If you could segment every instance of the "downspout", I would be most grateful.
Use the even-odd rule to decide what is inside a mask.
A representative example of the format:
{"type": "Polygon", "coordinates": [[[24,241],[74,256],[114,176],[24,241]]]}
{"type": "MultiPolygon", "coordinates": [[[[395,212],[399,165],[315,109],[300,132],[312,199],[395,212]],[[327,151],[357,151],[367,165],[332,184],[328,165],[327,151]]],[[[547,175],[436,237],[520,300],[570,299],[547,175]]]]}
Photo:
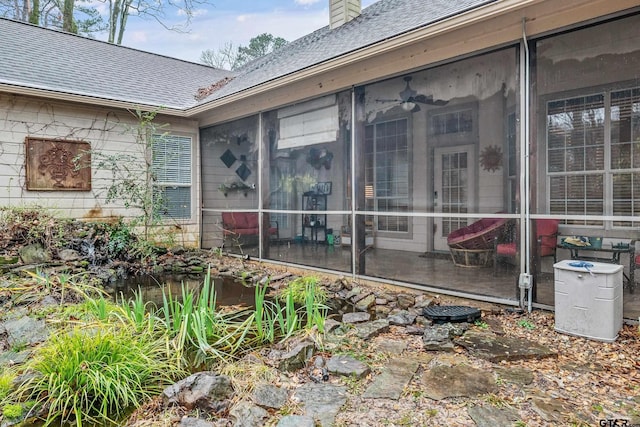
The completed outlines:
{"type": "Polygon", "coordinates": [[[520,177],[521,198],[520,202],[522,211],[520,229],[520,249],[521,257],[520,261],[521,269],[519,280],[520,298],[520,307],[524,308],[525,291],[527,303],[527,311],[532,312],[532,295],[533,279],[531,274],[530,249],[531,228],[530,207],[530,72],[530,55],[526,31],[526,17],[522,18],[522,34],[521,65],[520,69],[521,75],[521,116],[522,120],[520,145],[521,151],[521,164],[524,170],[520,177]]]}
{"type": "Polygon", "coordinates": [[[351,91],[351,126],[350,157],[351,197],[350,215],[351,217],[351,253],[352,267],[351,265],[352,276],[355,280],[356,274],[356,250],[355,231],[356,217],[355,210],[356,206],[355,181],[356,174],[355,167],[355,156],[356,152],[355,147],[356,139],[356,102],[355,87],[352,86],[351,91]]]}
{"type": "Polygon", "coordinates": [[[258,252],[260,261],[265,257],[263,252],[264,248],[263,233],[265,233],[264,227],[263,196],[263,154],[264,150],[263,143],[263,114],[261,111],[258,115],[258,130],[257,134],[258,154],[258,178],[257,189],[258,196],[259,240],[259,250],[258,252]]]}

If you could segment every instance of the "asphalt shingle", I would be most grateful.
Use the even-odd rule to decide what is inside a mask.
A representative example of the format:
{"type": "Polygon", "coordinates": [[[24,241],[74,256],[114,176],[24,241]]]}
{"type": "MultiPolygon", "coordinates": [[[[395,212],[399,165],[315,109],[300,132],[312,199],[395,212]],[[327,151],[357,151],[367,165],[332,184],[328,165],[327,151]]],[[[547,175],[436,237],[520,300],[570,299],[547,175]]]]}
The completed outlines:
{"type": "Polygon", "coordinates": [[[415,29],[421,28],[486,4],[491,3],[497,0],[381,0],[362,10],[360,16],[332,30],[327,26],[290,43],[281,49],[246,65],[238,71],[240,75],[228,85],[200,102],[202,103],[217,99],[321,63],[415,29]]]}
{"type": "Polygon", "coordinates": [[[194,104],[196,91],[234,73],[202,65],[111,44],[6,19],[0,19],[0,82],[19,86],[127,102],[181,109],[194,104]]]}
{"type": "Polygon", "coordinates": [[[426,26],[497,0],[380,0],[364,10],[357,18],[333,30],[327,26],[290,43],[281,49],[246,65],[236,72],[220,70],[206,66],[98,41],[0,18],[0,83],[128,102],[182,109],[222,98],[260,84],[310,67],[409,31],[426,26]],[[198,89],[210,87],[224,78],[236,77],[204,98],[197,98],[198,89]]]}

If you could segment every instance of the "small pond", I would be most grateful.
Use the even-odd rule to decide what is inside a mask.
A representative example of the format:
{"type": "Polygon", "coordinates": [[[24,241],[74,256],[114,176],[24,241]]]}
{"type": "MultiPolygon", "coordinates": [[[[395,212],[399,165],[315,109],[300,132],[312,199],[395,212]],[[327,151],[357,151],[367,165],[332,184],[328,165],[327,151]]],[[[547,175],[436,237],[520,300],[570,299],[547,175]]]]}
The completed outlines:
{"type": "MultiPolygon", "coordinates": [[[[158,275],[146,275],[131,277],[114,282],[109,287],[112,297],[119,299],[132,299],[137,291],[141,292],[143,300],[159,306],[163,305],[163,289],[170,292],[171,296],[179,299],[182,294],[182,287],[189,289],[199,289],[204,285],[205,275],[190,275],[160,274],[158,275]]],[[[211,282],[216,294],[216,306],[239,306],[253,307],[255,303],[255,289],[244,285],[232,277],[212,277],[211,282]]]]}

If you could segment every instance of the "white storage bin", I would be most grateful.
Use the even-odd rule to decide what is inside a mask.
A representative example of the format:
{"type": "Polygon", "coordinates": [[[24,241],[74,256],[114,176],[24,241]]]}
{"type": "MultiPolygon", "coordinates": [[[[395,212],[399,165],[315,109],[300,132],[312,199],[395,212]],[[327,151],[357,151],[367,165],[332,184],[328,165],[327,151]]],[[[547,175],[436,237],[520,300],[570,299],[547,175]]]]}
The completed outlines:
{"type": "Polygon", "coordinates": [[[600,341],[611,342],[615,341],[623,323],[623,301],[622,297],[623,271],[622,265],[572,260],[565,260],[554,264],[555,286],[555,331],[580,336],[600,341]]]}

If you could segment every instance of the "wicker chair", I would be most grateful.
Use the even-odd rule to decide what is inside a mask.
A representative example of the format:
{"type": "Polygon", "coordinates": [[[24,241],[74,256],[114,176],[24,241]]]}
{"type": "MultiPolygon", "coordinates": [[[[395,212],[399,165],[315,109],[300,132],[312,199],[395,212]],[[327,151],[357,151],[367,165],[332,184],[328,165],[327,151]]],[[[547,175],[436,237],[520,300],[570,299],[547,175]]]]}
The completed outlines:
{"type": "Polygon", "coordinates": [[[486,267],[492,265],[493,261],[493,254],[496,236],[500,235],[505,228],[509,220],[505,218],[483,218],[471,224],[453,231],[447,237],[447,241],[453,261],[456,266],[467,267],[486,267]]]}

